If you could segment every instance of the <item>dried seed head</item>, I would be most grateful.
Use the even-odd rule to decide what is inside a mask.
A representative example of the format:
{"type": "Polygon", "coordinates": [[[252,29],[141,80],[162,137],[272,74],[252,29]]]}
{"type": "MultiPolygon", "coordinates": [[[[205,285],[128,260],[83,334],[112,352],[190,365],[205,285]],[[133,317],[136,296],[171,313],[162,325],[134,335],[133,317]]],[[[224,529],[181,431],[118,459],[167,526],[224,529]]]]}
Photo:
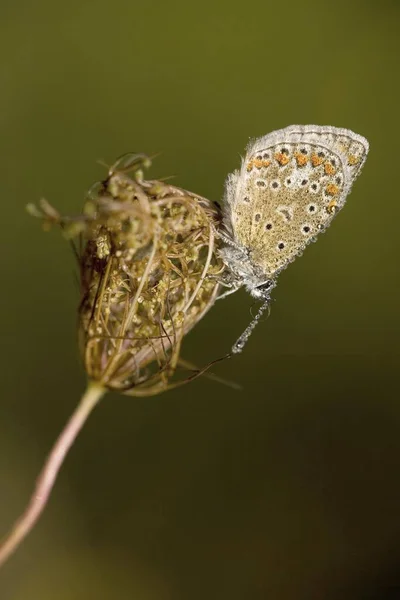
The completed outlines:
{"type": "Polygon", "coordinates": [[[142,169],[149,166],[150,160],[145,155],[131,154],[120,158],[110,169],[106,180],[94,185],[89,192],[81,218],[62,218],[48,205],[41,204],[42,211],[48,222],[60,222],[67,236],[81,235],[83,249],[79,253],[82,298],[79,309],[79,336],[81,353],[88,377],[108,388],[132,395],[152,395],[178,384],[172,378],[178,365],[183,336],[199,321],[215,301],[224,266],[217,253],[218,239],[215,234],[220,222],[219,208],[206,199],[166,183],[144,179],[142,169]]]}

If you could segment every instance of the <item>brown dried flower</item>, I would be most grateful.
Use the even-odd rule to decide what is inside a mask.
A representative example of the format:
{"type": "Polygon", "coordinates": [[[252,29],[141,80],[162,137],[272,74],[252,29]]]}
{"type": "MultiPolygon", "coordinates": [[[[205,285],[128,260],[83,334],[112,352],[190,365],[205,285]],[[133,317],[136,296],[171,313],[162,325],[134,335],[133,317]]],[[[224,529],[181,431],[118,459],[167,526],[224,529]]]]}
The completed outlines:
{"type": "Polygon", "coordinates": [[[82,296],[79,308],[79,335],[82,358],[89,379],[88,386],[77,407],[57,439],[38,478],[34,492],[24,512],[0,545],[0,565],[6,561],[33,528],[46,505],[60,468],[70,448],[91,412],[107,389],[133,395],[152,395],[181,384],[204,372],[209,365],[185,379],[173,378],[180,360],[180,351],[183,337],[202,317],[215,301],[224,268],[217,246],[219,238],[215,235],[220,225],[219,208],[206,199],[166,183],[144,179],[142,170],[151,164],[145,155],[131,154],[120,159],[111,167],[107,178],[93,187],[88,195],[82,215],[77,217],[63,217],[43,199],[39,209],[32,205],[28,207],[30,213],[42,219],[46,228],[58,223],[72,242],[79,263],[82,296]]]}
{"type": "Polygon", "coordinates": [[[111,167],[107,178],[93,186],[87,197],[82,216],[77,218],[62,218],[47,203],[40,205],[47,224],[59,222],[68,237],[80,235],[84,246],[77,253],[79,261],[82,296],[79,309],[79,342],[84,365],[89,378],[107,388],[131,395],[151,395],[173,387],[185,380],[170,381],[180,361],[179,356],[183,337],[202,317],[215,301],[224,265],[217,253],[218,238],[214,235],[220,224],[220,214],[217,206],[204,198],[163,182],[143,179],[143,168],[150,166],[150,159],[144,155],[128,154],[120,159],[111,167]]]}
{"type": "Polygon", "coordinates": [[[83,360],[89,378],[101,382],[105,387],[134,395],[144,395],[157,393],[170,387],[169,381],[178,364],[182,338],[201,318],[214,302],[218,289],[218,277],[224,269],[222,261],[216,254],[215,228],[218,224],[218,210],[210,201],[160,181],[144,181],[140,167],[141,162],[146,164],[146,158],[129,154],[110,168],[109,177],[96,188],[95,197],[88,201],[86,208],[94,217],[86,233],[87,242],[81,257],[81,275],[82,297],[80,308],[80,338],[83,360]],[[134,167],[131,177],[126,171],[134,167]]]}

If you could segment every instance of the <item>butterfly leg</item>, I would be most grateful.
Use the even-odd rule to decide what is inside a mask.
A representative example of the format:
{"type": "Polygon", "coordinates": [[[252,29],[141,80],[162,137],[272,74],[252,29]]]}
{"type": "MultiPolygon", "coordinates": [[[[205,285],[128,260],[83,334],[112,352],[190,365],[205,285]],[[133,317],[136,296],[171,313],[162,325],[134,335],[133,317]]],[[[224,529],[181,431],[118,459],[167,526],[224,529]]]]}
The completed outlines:
{"type": "Polygon", "coordinates": [[[233,283],[229,284],[223,283],[221,284],[225,286],[231,288],[225,292],[217,297],[217,301],[218,300],[222,299],[236,292],[241,286],[233,283]]]}
{"type": "Polygon", "coordinates": [[[222,299],[236,292],[242,286],[242,282],[237,280],[232,273],[224,271],[226,272],[221,275],[210,275],[207,277],[217,280],[220,285],[229,289],[220,295],[216,298],[217,300],[222,299]]]}

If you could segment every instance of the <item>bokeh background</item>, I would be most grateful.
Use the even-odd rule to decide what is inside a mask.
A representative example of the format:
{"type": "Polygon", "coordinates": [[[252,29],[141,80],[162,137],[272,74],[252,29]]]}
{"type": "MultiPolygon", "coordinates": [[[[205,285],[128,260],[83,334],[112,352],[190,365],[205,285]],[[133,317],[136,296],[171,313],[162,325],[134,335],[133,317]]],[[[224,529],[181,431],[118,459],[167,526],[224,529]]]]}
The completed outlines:
{"type": "MultiPolygon", "coordinates": [[[[135,399],[110,394],[96,410],[67,459],[46,512],[37,528],[0,573],[1,600],[107,600],[111,599],[166,600],[307,600],[376,600],[400,598],[400,473],[399,308],[400,195],[398,182],[400,5],[397,0],[277,1],[86,1],[3,2],[0,26],[0,109],[1,281],[0,530],[5,532],[24,506],[44,458],[83,390],[84,378],[77,351],[75,325],[78,296],[72,253],[57,231],[43,234],[39,223],[27,216],[23,206],[44,196],[66,214],[79,212],[86,189],[105,174],[97,159],[111,162],[125,151],[161,152],[152,169],[151,176],[177,175],[173,183],[219,201],[226,174],[236,167],[248,139],[292,123],[329,124],[351,128],[370,139],[371,154],[347,205],[330,230],[280,277],[271,316],[257,328],[243,355],[217,366],[215,372],[244,386],[241,392],[203,378],[157,398],[135,399]]],[[[186,340],[183,356],[201,365],[224,354],[250,320],[251,297],[241,291],[218,303],[186,340]]]]}

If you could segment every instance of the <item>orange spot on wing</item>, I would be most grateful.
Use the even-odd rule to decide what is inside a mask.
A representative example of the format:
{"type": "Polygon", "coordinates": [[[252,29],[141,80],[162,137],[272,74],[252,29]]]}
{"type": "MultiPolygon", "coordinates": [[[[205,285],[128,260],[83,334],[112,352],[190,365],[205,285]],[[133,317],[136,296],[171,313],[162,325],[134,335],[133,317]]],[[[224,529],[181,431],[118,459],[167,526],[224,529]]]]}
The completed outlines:
{"type": "Polygon", "coordinates": [[[359,161],[359,158],[357,156],[353,155],[349,155],[348,160],[348,164],[352,166],[356,165],[359,161]]]}
{"type": "Polygon", "coordinates": [[[274,156],[278,163],[283,166],[289,163],[290,159],[289,158],[286,154],[282,153],[276,153],[274,156]]]}
{"type": "Polygon", "coordinates": [[[253,166],[253,162],[251,159],[247,164],[247,171],[250,172],[252,170],[253,166]]]}
{"type": "Polygon", "coordinates": [[[324,166],[324,170],[327,175],[334,175],[336,172],[336,170],[331,163],[327,161],[324,166]]]}
{"type": "Polygon", "coordinates": [[[311,158],[311,162],[314,167],[320,166],[324,161],[324,159],[316,154],[312,154],[311,158]]]}
{"type": "Polygon", "coordinates": [[[267,160],[263,160],[262,162],[262,166],[264,167],[268,167],[271,163],[271,161],[267,160]]]}
{"type": "Polygon", "coordinates": [[[299,166],[303,166],[307,164],[308,160],[307,156],[304,155],[304,154],[297,152],[295,153],[294,154],[295,158],[298,165],[299,166]]]}
{"type": "Polygon", "coordinates": [[[331,200],[328,205],[326,209],[329,214],[333,214],[336,210],[337,204],[336,200],[331,200]]]}
{"type": "Polygon", "coordinates": [[[260,169],[263,165],[263,161],[260,159],[254,159],[253,162],[254,166],[258,169],[260,169]]]}
{"type": "Polygon", "coordinates": [[[328,184],[325,189],[327,194],[333,196],[338,194],[339,193],[339,189],[336,185],[332,184],[328,184]]]}

